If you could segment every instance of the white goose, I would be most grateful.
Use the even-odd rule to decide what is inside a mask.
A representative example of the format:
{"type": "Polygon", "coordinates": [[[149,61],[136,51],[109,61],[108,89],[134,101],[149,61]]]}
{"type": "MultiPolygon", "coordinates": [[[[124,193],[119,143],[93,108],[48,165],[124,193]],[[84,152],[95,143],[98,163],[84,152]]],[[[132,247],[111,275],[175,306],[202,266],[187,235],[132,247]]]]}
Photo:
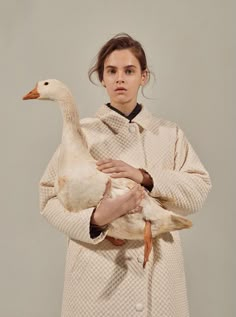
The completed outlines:
{"type": "MultiPolygon", "coordinates": [[[[55,79],[49,79],[37,83],[35,88],[22,98],[25,100],[29,99],[50,100],[58,102],[62,111],[63,123],[62,139],[60,149],[57,179],[55,183],[58,198],[67,210],[73,212],[77,212],[83,209],[97,206],[103,197],[109,178],[111,182],[111,197],[121,195],[129,190],[136,184],[133,181],[125,178],[116,179],[108,177],[110,175],[100,172],[96,167],[96,161],[89,153],[85,138],[80,126],[79,117],[74,99],[69,89],[61,82],[55,79]]],[[[141,205],[143,208],[142,213],[128,214],[117,219],[109,225],[108,235],[117,239],[145,240],[144,262],[143,268],[148,260],[152,245],[152,238],[169,231],[178,230],[191,227],[192,223],[187,219],[162,208],[156,199],[152,198],[146,193],[141,205]]]]}

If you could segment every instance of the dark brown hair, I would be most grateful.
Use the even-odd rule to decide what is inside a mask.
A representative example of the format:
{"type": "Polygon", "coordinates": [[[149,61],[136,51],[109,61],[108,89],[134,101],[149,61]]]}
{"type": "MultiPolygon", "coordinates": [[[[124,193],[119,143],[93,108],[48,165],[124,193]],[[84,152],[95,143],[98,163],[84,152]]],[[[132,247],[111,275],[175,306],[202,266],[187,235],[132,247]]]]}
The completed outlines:
{"type": "Polygon", "coordinates": [[[147,82],[149,81],[150,77],[150,72],[147,66],[146,56],[141,44],[126,33],[119,33],[112,38],[102,46],[102,47],[98,53],[96,59],[96,63],[90,68],[88,72],[89,79],[93,84],[92,75],[95,73],[97,73],[98,78],[101,83],[103,79],[104,65],[105,60],[113,51],[118,50],[128,49],[132,52],[139,62],[140,66],[142,72],[146,70],[148,75],[148,79],[147,82]]]}

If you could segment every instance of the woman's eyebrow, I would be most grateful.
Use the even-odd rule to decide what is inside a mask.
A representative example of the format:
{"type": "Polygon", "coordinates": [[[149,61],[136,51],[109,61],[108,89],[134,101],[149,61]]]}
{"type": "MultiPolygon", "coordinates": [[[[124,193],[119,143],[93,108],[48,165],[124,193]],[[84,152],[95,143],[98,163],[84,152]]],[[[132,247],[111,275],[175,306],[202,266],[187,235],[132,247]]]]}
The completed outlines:
{"type": "Polygon", "coordinates": [[[108,69],[106,68],[118,68],[116,66],[108,65],[104,68],[108,69]]]}
{"type": "Polygon", "coordinates": [[[136,66],[134,65],[128,65],[123,68],[136,68],[136,66]]]}
{"type": "MultiPolygon", "coordinates": [[[[108,69],[106,68],[112,68],[116,69],[117,67],[112,65],[108,65],[104,68],[108,69]]],[[[136,66],[134,65],[126,65],[128,66],[124,66],[124,68],[132,68],[130,67],[136,68],[136,66]]]]}

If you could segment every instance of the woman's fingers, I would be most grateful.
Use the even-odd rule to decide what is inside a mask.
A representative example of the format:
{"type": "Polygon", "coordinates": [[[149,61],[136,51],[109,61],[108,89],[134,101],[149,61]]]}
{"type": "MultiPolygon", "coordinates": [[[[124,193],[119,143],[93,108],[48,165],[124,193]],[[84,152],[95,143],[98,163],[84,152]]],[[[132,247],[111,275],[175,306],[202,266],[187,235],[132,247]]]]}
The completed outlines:
{"type": "Polygon", "coordinates": [[[117,161],[111,160],[113,161],[108,163],[102,164],[98,166],[97,167],[98,170],[104,173],[110,174],[111,177],[116,178],[122,178],[129,177],[129,175],[128,166],[121,164],[119,164],[119,161],[117,161]]]}
{"type": "Polygon", "coordinates": [[[118,167],[113,167],[102,169],[98,169],[104,173],[116,173],[124,171],[125,170],[121,167],[117,166],[118,167]]]}
{"type": "Polygon", "coordinates": [[[107,163],[101,164],[98,165],[97,163],[97,169],[102,170],[110,168],[111,168],[115,165],[111,162],[107,163]]]}
{"type": "Polygon", "coordinates": [[[119,161],[117,160],[107,159],[103,159],[105,160],[100,160],[96,162],[97,168],[102,169],[111,167],[118,164],[119,161]]]}
{"type": "Polygon", "coordinates": [[[109,174],[113,178],[128,178],[138,183],[142,183],[143,177],[143,175],[141,171],[137,168],[135,168],[121,160],[106,159],[97,161],[97,169],[102,172],[105,173],[109,174]]]}
{"type": "Polygon", "coordinates": [[[141,206],[137,206],[137,207],[127,212],[127,214],[141,213],[143,209],[143,207],[141,206]]]}
{"type": "Polygon", "coordinates": [[[120,160],[117,160],[108,159],[104,160],[100,160],[96,162],[96,164],[98,169],[103,171],[109,168],[123,168],[123,170],[126,166],[126,169],[129,165],[120,160]]]}
{"type": "MultiPolygon", "coordinates": [[[[145,193],[143,187],[138,184],[137,184],[130,190],[129,197],[127,201],[127,212],[136,208],[139,207],[142,200],[145,196],[145,193]]],[[[139,212],[139,209],[138,210],[139,212]]]]}
{"type": "Polygon", "coordinates": [[[104,164],[109,163],[113,160],[109,158],[107,159],[98,160],[96,163],[98,166],[104,164]]]}
{"type": "Polygon", "coordinates": [[[93,218],[95,224],[100,225],[104,225],[111,222],[116,219],[126,214],[131,213],[137,213],[142,212],[142,207],[140,206],[141,202],[145,195],[143,187],[138,184],[128,191],[121,195],[116,197],[111,198],[109,194],[111,189],[111,180],[109,179],[106,186],[103,198],[95,210],[93,218]]]}

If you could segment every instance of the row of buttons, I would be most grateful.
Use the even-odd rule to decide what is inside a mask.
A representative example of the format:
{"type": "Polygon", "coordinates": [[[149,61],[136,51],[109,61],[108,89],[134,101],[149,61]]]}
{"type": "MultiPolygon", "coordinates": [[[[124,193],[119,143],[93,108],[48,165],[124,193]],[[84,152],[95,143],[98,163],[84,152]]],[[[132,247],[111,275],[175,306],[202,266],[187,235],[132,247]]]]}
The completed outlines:
{"type": "Polygon", "coordinates": [[[144,256],[139,256],[138,255],[137,260],[139,263],[143,263],[144,258],[142,257],[144,256]]]}
{"type": "Polygon", "coordinates": [[[135,306],[136,311],[140,311],[139,312],[143,311],[144,307],[142,303],[137,303],[135,306]]]}
{"type": "Polygon", "coordinates": [[[129,125],[129,132],[133,133],[136,132],[136,127],[133,125],[129,125]]]}

